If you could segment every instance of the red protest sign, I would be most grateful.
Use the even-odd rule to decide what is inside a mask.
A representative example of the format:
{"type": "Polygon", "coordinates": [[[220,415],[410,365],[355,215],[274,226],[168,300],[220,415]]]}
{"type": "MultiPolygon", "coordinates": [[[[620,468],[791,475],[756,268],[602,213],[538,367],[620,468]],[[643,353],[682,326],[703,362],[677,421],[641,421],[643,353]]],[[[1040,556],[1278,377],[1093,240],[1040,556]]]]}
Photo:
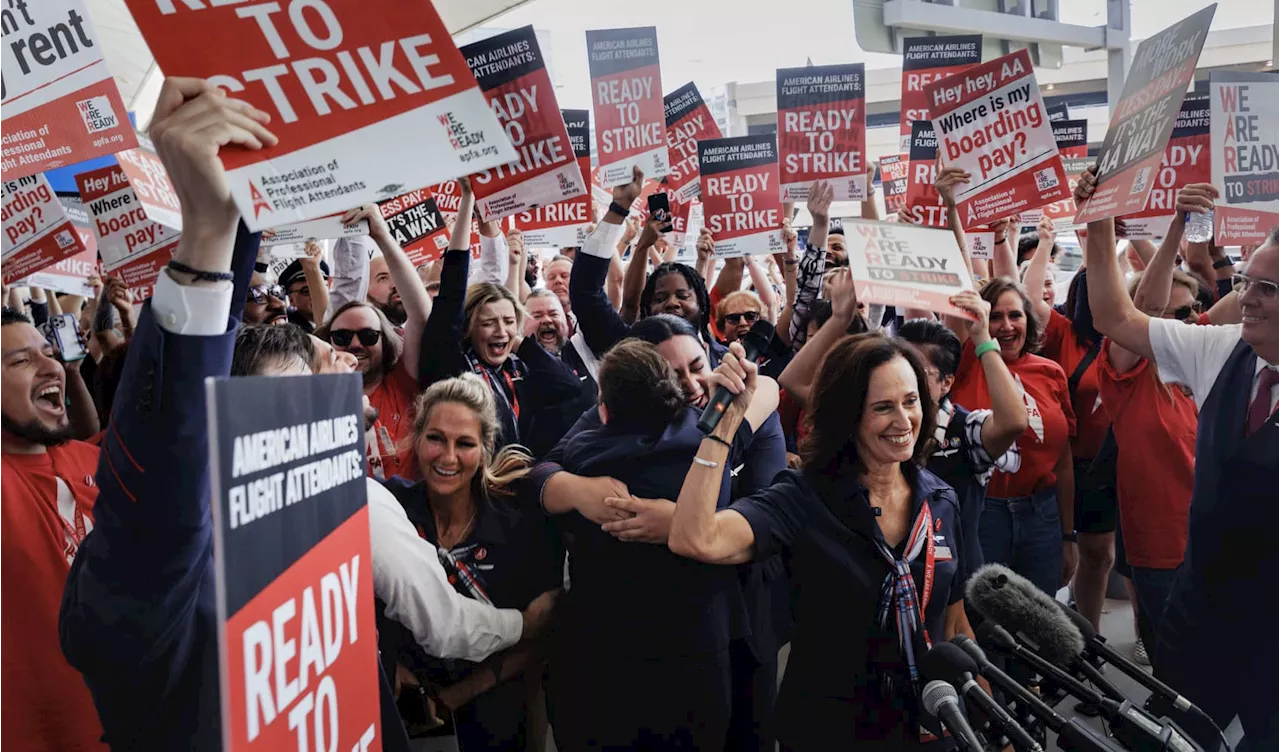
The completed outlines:
{"type": "Polygon", "coordinates": [[[175,230],[180,230],[182,226],[180,201],[164,167],[148,138],[140,136],[138,148],[120,152],[116,157],[149,218],[175,230]]]}
{"type": "MultiPolygon", "coordinates": [[[[513,217],[513,226],[521,231],[523,241],[527,247],[555,247],[580,246],[585,242],[586,230],[592,220],[592,196],[588,190],[580,196],[519,213],[513,217]]],[[[572,150],[577,162],[584,184],[590,184],[591,176],[589,141],[589,114],[587,110],[562,110],[561,114],[572,150]]]]}
{"type": "Polygon", "coordinates": [[[715,255],[719,258],[778,253],[785,250],[781,232],[781,203],[777,186],[779,176],[776,141],[772,133],[731,138],[704,140],[698,143],[705,225],[715,237],[715,255]]]}
{"type": "Polygon", "coordinates": [[[1077,211],[1076,222],[1081,224],[1140,211],[1145,205],[1188,86],[1194,74],[1200,52],[1216,8],[1215,3],[1140,42],[1134,55],[1119,102],[1115,104],[1108,130],[1098,157],[1097,186],[1094,193],[1077,211]]]}
{"type": "Polygon", "coordinates": [[[670,172],[667,176],[667,182],[681,203],[687,203],[701,194],[697,157],[697,144],[699,140],[709,138],[721,138],[721,132],[694,83],[690,82],[664,97],[666,135],[669,152],[670,172]]]}
{"type": "Polygon", "coordinates": [[[3,282],[7,284],[53,265],[66,258],[86,250],[68,215],[42,173],[4,182],[0,189],[0,217],[3,229],[3,282]]]}
{"type": "Polygon", "coordinates": [[[136,299],[144,299],[150,296],[155,281],[160,271],[172,256],[178,242],[179,230],[152,220],[122,167],[115,165],[76,175],[76,179],[82,199],[91,218],[105,272],[121,277],[136,299]]]}
{"type": "Polygon", "coordinates": [[[16,284],[31,287],[36,287],[49,291],[85,297],[94,296],[94,290],[88,283],[88,278],[97,273],[97,255],[95,250],[85,250],[74,255],[64,258],[56,263],[17,282],[16,284]]]}
{"type": "Polygon", "coordinates": [[[1019,220],[1023,226],[1034,226],[1045,216],[1053,222],[1055,231],[1059,232],[1077,227],[1074,220],[1076,209],[1074,191],[1080,175],[1089,165],[1088,153],[1087,120],[1051,120],[1054,138],[1060,154],[1070,196],[1038,208],[1021,213],[1019,220]]]}
{"type": "Polygon", "coordinates": [[[934,227],[947,227],[947,208],[944,201],[934,186],[937,172],[937,142],[931,121],[924,120],[913,123],[912,139],[909,151],[908,177],[904,202],[907,210],[907,218],[910,223],[934,227]]]}
{"type": "Polygon", "coordinates": [[[1210,136],[1210,105],[1208,96],[1186,96],[1183,102],[1145,205],[1141,211],[1118,218],[1124,222],[1124,237],[1132,239],[1156,239],[1164,237],[1175,213],[1177,190],[1186,185],[1211,182],[1209,146],[1210,136]]]}
{"type": "Polygon", "coordinates": [[[42,0],[9,5],[3,12],[4,43],[0,48],[0,67],[4,72],[0,102],[3,106],[4,132],[0,177],[7,181],[106,155],[137,145],[136,138],[118,89],[102,55],[102,39],[89,20],[82,0],[42,0]]]}
{"type": "Polygon", "coordinates": [[[807,199],[810,185],[816,180],[827,182],[834,188],[834,200],[865,200],[868,165],[865,158],[865,80],[863,63],[777,69],[778,134],[781,201],[802,201],[807,199]]]}
{"type": "Polygon", "coordinates": [[[879,162],[883,195],[887,212],[892,215],[906,204],[906,198],[909,169],[909,154],[896,154],[882,157],[879,162]]]}
{"type": "Polygon", "coordinates": [[[980,65],[926,87],[940,154],[945,165],[963,169],[972,174],[969,182],[958,185],[953,189],[962,226],[971,228],[1069,197],[1066,178],[1035,77],[1029,51],[1025,49],[980,65]]]}
{"type": "Polygon", "coordinates": [[[487,220],[497,220],[531,208],[583,195],[588,191],[577,165],[556,100],[555,92],[532,26],[526,26],[465,46],[461,51],[517,153],[518,160],[473,174],[471,179],[480,213],[487,220]]]}
{"type": "Polygon", "coordinates": [[[1231,71],[1213,71],[1210,75],[1211,131],[1210,141],[1212,148],[1211,168],[1213,183],[1221,190],[1214,207],[1214,236],[1219,245],[1261,245],[1277,222],[1280,193],[1277,170],[1280,159],[1280,114],[1278,110],[1278,84],[1274,74],[1231,71]]]}
{"type": "Polygon", "coordinates": [[[232,5],[191,0],[127,0],[130,10],[157,62],[167,75],[206,78],[273,116],[269,127],[281,139],[278,146],[257,151],[229,147],[220,153],[236,203],[250,229],[287,225],[338,212],[444,179],[515,161],[515,152],[436,11],[429,2],[405,4],[391,0],[291,0],[286,14],[278,4],[232,5]]]}
{"type": "Polygon", "coordinates": [[[420,189],[381,203],[378,206],[391,234],[405,252],[412,264],[416,267],[441,257],[440,240],[447,246],[448,230],[444,218],[439,210],[430,189],[420,189]]]}
{"type": "Polygon", "coordinates": [[[586,35],[595,119],[597,152],[603,187],[609,188],[631,182],[634,167],[639,166],[647,178],[658,179],[669,173],[668,147],[665,138],[665,119],[655,26],[634,28],[586,31],[586,35]]]}
{"type": "Polygon", "coordinates": [[[982,39],[980,35],[961,35],[963,36],[909,37],[903,40],[902,74],[900,120],[900,151],[907,152],[910,148],[913,122],[932,118],[926,89],[929,85],[961,72],[981,61],[982,39]]]}
{"type": "Polygon", "coordinates": [[[448,180],[429,188],[435,200],[438,209],[447,220],[452,221],[459,211],[461,199],[461,184],[456,180],[448,180]]]}

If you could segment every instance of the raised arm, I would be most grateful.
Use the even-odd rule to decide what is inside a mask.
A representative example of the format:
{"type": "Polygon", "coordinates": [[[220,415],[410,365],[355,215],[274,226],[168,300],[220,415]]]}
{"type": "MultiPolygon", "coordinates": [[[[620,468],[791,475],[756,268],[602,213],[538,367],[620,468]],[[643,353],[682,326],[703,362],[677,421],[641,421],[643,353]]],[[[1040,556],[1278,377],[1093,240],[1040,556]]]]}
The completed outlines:
{"type": "Polygon", "coordinates": [[[432,310],[432,301],[407,255],[391,233],[377,205],[372,203],[348,212],[343,218],[344,223],[350,224],[363,219],[368,221],[371,237],[381,251],[396,291],[400,296],[406,315],[403,351],[401,356],[409,374],[417,374],[424,328],[432,310]]]}
{"type": "Polygon", "coordinates": [[[797,271],[799,260],[797,256],[798,234],[791,228],[790,218],[784,220],[783,235],[786,251],[774,256],[778,268],[783,277],[784,297],[782,301],[781,312],[777,320],[775,329],[783,344],[789,347],[791,345],[789,328],[794,312],[793,307],[797,292],[797,271]]]}
{"type": "MultiPolygon", "coordinates": [[[[656,236],[650,227],[656,227],[655,222],[651,220],[640,234],[639,239],[626,266],[623,279],[622,302],[619,313],[623,321],[629,325],[640,318],[640,302],[647,277],[650,250],[653,246],[656,236]]],[[[626,234],[630,234],[633,223],[638,223],[638,218],[629,218],[627,222],[626,234]]]]}
{"type": "MultiPolygon", "coordinates": [[[[1137,309],[1127,294],[1115,255],[1114,222],[1110,219],[1089,223],[1085,254],[1089,270],[1088,297],[1095,328],[1121,346],[1145,358],[1153,358],[1149,327],[1150,317],[1137,309]]],[[[1096,183],[1095,167],[1091,167],[1080,178],[1075,195],[1078,205],[1092,195],[1096,183]]]]}
{"type": "Polygon", "coordinates": [[[777,305],[777,298],[772,285],[766,273],[754,257],[746,257],[745,261],[748,273],[765,309],[764,317],[772,324],[776,324],[778,312],[777,305]]]}
{"type": "Polygon", "coordinates": [[[1052,307],[1045,301],[1041,292],[1047,275],[1052,249],[1055,243],[1055,234],[1050,219],[1042,217],[1037,227],[1038,244],[1030,261],[1023,279],[1023,285],[1028,291],[1034,310],[1042,325],[1047,324],[1052,313],[1052,307]]]}
{"type": "Polygon", "coordinates": [[[810,307],[818,298],[822,285],[826,256],[824,248],[829,228],[829,210],[835,192],[829,184],[815,182],[810,189],[807,208],[813,219],[808,244],[798,265],[797,280],[797,293],[791,304],[792,313],[788,323],[788,338],[793,349],[797,351],[802,347],[806,339],[810,307]]]}
{"type": "Polygon", "coordinates": [[[328,286],[320,266],[320,262],[324,254],[324,248],[315,241],[308,241],[305,245],[306,257],[301,260],[301,265],[311,298],[313,323],[317,326],[322,325],[329,309],[330,298],[328,286]]]}
{"type": "Polygon", "coordinates": [[[807,407],[813,380],[826,353],[845,336],[857,313],[854,281],[849,268],[843,267],[834,271],[828,281],[828,294],[832,308],[832,314],[810,341],[795,354],[779,377],[779,384],[787,393],[790,399],[802,407],[807,407]]]}
{"type": "Polygon", "coordinates": [[[718,299],[722,299],[729,294],[741,289],[745,264],[744,258],[740,257],[724,259],[712,290],[716,292],[718,299]]]}
{"type": "Polygon", "coordinates": [[[957,167],[944,167],[940,166],[935,177],[935,188],[947,207],[948,226],[952,232],[958,247],[968,260],[968,243],[958,211],[954,194],[955,186],[970,183],[971,173],[957,167]]]}
{"type": "MultiPolygon", "coordinates": [[[[337,239],[334,244],[333,255],[332,284],[329,290],[329,308],[327,318],[351,301],[366,301],[369,283],[369,263],[375,242],[367,236],[355,237],[337,239]]],[[[317,318],[318,325],[324,322],[317,318]]]]}
{"type": "Polygon", "coordinates": [[[523,237],[519,230],[512,229],[507,235],[507,244],[509,251],[509,264],[506,279],[504,285],[521,303],[527,298],[529,291],[524,280],[524,275],[527,264],[527,250],[523,241],[523,237]]]}
{"type": "Polygon", "coordinates": [[[994,244],[991,266],[991,277],[1008,277],[1016,280],[1018,276],[1017,261],[1015,246],[1019,230],[1019,226],[1015,218],[1006,222],[1004,226],[1005,233],[1002,238],[998,232],[994,244]]]}
{"type": "Polygon", "coordinates": [[[475,282],[490,282],[499,286],[505,286],[508,276],[510,257],[506,239],[502,232],[500,224],[496,221],[484,221],[478,223],[480,240],[479,274],[475,282]]]}
{"type": "MultiPolygon", "coordinates": [[[[465,303],[471,259],[470,242],[470,223],[467,219],[474,205],[474,197],[468,180],[458,180],[461,191],[458,215],[453,227],[448,248],[442,260],[439,291],[422,330],[416,374],[420,385],[426,386],[440,379],[456,376],[468,370],[469,366],[462,353],[465,324],[465,303]]],[[[425,287],[419,282],[418,287],[425,295],[425,287]]]]}
{"type": "MultiPolygon", "coordinates": [[[[630,328],[613,307],[603,289],[616,241],[622,231],[627,216],[610,208],[577,253],[572,269],[569,288],[570,306],[578,321],[578,327],[589,347],[597,354],[602,354],[629,332],[630,328]]],[[[633,173],[633,182],[613,188],[613,203],[622,208],[629,207],[639,193],[644,174],[637,167],[633,173]]],[[[643,254],[633,253],[632,263],[645,263],[643,254]]]]}

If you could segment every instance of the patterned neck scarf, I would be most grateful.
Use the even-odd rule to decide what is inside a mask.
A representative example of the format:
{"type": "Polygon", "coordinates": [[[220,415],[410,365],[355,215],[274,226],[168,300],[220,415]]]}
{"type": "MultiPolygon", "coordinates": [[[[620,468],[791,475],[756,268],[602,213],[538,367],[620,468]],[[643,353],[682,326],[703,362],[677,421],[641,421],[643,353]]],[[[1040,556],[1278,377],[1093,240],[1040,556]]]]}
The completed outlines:
{"type": "Polygon", "coordinates": [[[878,551],[891,568],[882,585],[878,609],[880,629],[887,630],[890,615],[894,616],[900,652],[906,665],[914,694],[918,696],[920,689],[920,678],[917,661],[932,645],[923,624],[923,615],[930,597],[934,579],[935,545],[933,534],[933,520],[927,499],[922,504],[911,529],[903,556],[899,558],[880,535],[874,538],[878,551]],[[911,564],[922,552],[925,556],[923,584],[923,593],[919,595],[911,571],[911,564]]]}

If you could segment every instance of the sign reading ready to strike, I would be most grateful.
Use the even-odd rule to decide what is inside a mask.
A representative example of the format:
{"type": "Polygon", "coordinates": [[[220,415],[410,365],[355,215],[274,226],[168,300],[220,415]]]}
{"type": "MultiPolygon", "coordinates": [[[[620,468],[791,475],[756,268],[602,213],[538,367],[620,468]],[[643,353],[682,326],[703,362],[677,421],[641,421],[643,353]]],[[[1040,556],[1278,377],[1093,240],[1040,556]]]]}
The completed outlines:
{"type": "Polygon", "coordinates": [[[779,253],[785,250],[781,232],[781,203],[777,187],[778,171],[776,142],[773,133],[731,138],[704,140],[698,143],[705,225],[715,237],[715,256],[720,258],[779,253]]]}
{"type": "Polygon", "coordinates": [[[1215,238],[1219,245],[1259,245],[1277,223],[1280,188],[1280,122],[1277,110],[1278,85],[1275,74],[1213,71],[1210,79],[1212,170],[1213,182],[1221,192],[1215,204],[1215,238]]]}
{"type": "Polygon", "coordinates": [[[943,314],[973,318],[951,305],[948,299],[955,294],[973,287],[970,271],[950,232],[897,223],[879,223],[861,220],[844,220],[844,228],[850,266],[858,302],[877,303],[903,308],[925,309],[943,314]]]}
{"type": "Polygon", "coordinates": [[[934,227],[947,227],[947,206],[934,186],[937,172],[937,141],[931,121],[925,120],[913,122],[911,143],[909,153],[908,174],[905,201],[907,220],[913,224],[934,227]]]}
{"type": "Polygon", "coordinates": [[[834,190],[834,200],[865,200],[868,167],[865,157],[865,81],[863,64],[828,65],[777,70],[776,85],[777,89],[780,195],[781,201],[802,201],[808,198],[809,189],[814,180],[828,182],[834,190]]]}
{"type": "Polygon", "coordinates": [[[913,122],[932,118],[927,89],[931,84],[961,72],[981,61],[982,38],[979,34],[958,36],[910,37],[903,39],[900,133],[900,151],[905,152],[910,149],[913,122]]]}
{"type": "Polygon", "coordinates": [[[587,187],[576,162],[556,100],[555,93],[532,26],[527,26],[468,45],[461,50],[519,157],[516,161],[474,174],[471,179],[480,213],[487,220],[495,220],[538,206],[553,203],[585,194],[587,187]]]}
{"type": "Polygon", "coordinates": [[[409,189],[516,161],[517,155],[431,3],[390,0],[291,0],[287,3],[231,4],[198,0],[126,0],[134,19],[165,75],[204,78],[273,116],[269,127],[280,140],[277,146],[256,151],[228,147],[220,152],[235,202],[250,229],[293,224],[400,194],[409,189]]]}
{"type": "Polygon", "coordinates": [[[686,203],[699,196],[701,191],[697,157],[697,142],[706,138],[721,138],[721,132],[694,83],[690,82],[664,97],[664,103],[671,172],[667,176],[667,184],[675,193],[680,203],[686,203]]]}
{"type": "MultiPolygon", "coordinates": [[[[551,246],[555,247],[580,246],[585,242],[586,229],[592,220],[592,196],[588,189],[583,194],[573,198],[519,213],[513,217],[513,225],[522,232],[522,239],[527,247],[551,246]]],[[[584,185],[589,185],[591,180],[588,110],[561,110],[561,115],[584,185]]]]}
{"type": "Polygon", "coordinates": [[[596,130],[597,153],[604,189],[632,182],[634,167],[639,166],[647,178],[657,179],[669,174],[668,146],[665,136],[665,116],[655,27],[586,31],[596,130]]]}
{"type": "Polygon", "coordinates": [[[1209,182],[1211,176],[1209,152],[1210,128],[1210,107],[1208,96],[1188,96],[1184,99],[1145,206],[1140,212],[1122,217],[1125,237],[1132,239],[1156,239],[1165,237],[1175,212],[1177,190],[1185,185],[1209,182]]]}
{"type": "Polygon", "coordinates": [[[382,749],[369,517],[367,505],[363,419],[359,376],[349,374],[299,377],[253,377],[210,379],[206,388],[211,471],[223,750],[230,752],[295,749],[363,752],[382,749]]]}
{"type": "Polygon", "coordinates": [[[1081,205],[1075,221],[1082,224],[1111,217],[1126,215],[1142,210],[1155,180],[1165,148],[1179,112],[1216,8],[1215,3],[1141,42],[1136,50],[1119,102],[1115,103],[1110,124],[1098,157],[1097,188],[1088,201],[1081,205]]]}
{"type": "Polygon", "coordinates": [[[100,38],[87,16],[83,0],[41,0],[6,4],[3,14],[3,43],[0,47],[0,69],[4,70],[0,93],[4,119],[3,158],[0,162],[0,176],[7,181],[102,156],[135,146],[137,142],[117,86],[104,61],[100,38]]]}
{"type": "Polygon", "coordinates": [[[1054,137],[1034,75],[1029,51],[1025,49],[969,69],[927,87],[939,151],[945,164],[971,172],[972,180],[955,188],[955,198],[961,222],[966,229],[1070,197],[1054,137]]]}

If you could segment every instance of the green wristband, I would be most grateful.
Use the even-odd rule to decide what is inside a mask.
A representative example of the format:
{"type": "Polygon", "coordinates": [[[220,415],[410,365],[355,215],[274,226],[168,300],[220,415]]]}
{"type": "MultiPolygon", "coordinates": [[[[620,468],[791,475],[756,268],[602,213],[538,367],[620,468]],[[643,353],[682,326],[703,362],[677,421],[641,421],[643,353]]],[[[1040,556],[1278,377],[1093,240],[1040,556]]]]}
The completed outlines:
{"type": "Polygon", "coordinates": [[[997,351],[1000,349],[1000,345],[996,340],[992,339],[980,344],[975,347],[975,357],[980,359],[985,354],[988,352],[997,351]]]}

